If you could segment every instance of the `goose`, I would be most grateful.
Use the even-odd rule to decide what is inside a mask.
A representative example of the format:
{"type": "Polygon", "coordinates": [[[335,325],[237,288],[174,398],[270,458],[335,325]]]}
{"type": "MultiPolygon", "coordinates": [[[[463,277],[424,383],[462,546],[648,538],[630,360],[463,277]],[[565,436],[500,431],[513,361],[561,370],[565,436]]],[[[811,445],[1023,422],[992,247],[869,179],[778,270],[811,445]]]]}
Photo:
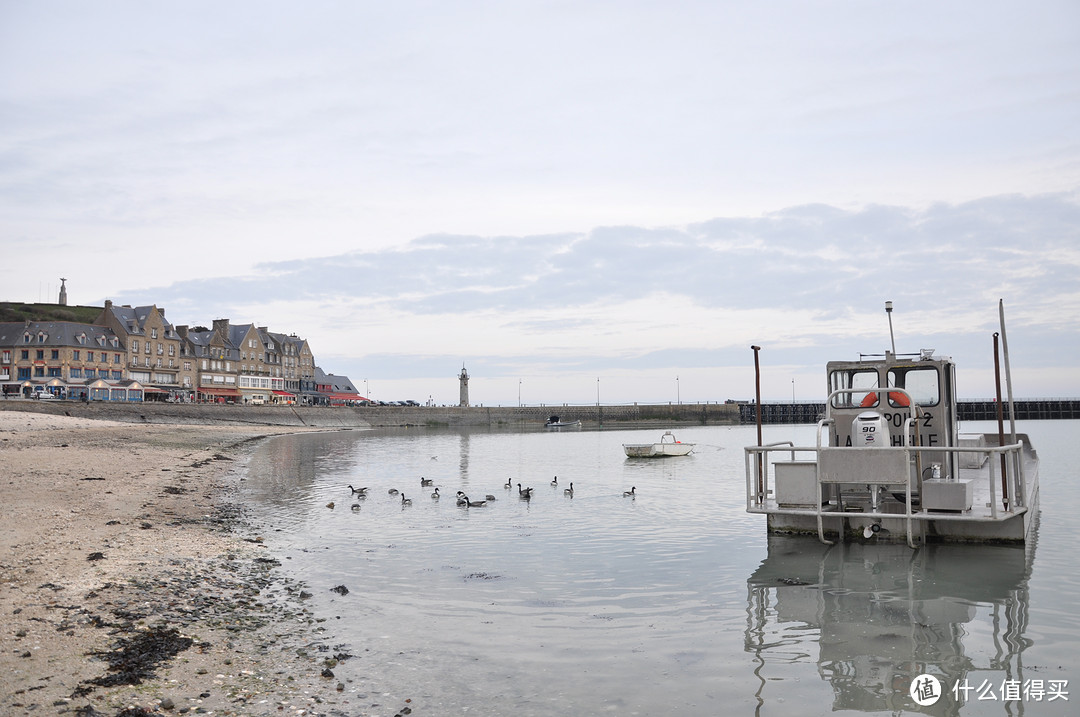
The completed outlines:
{"type": "Polygon", "coordinates": [[[440,494],[439,489],[437,486],[434,491],[431,495],[432,498],[437,500],[441,498],[440,494]]]}
{"type": "Polygon", "coordinates": [[[335,503],[332,501],[326,504],[326,506],[327,508],[332,509],[335,507],[335,503]]]}
{"type": "Polygon", "coordinates": [[[351,505],[351,509],[354,511],[358,511],[362,508],[361,507],[359,503],[355,503],[351,505]]]}
{"type": "Polygon", "coordinates": [[[553,486],[557,486],[558,484],[558,479],[556,475],[551,482],[552,487],[553,486]]]}
{"type": "Polygon", "coordinates": [[[433,480],[431,479],[426,479],[421,476],[420,480],[421,482],[421,486],[424,487],[432,486],[433,484],[433,480]]]}
{"type": "Polygon", "coordinates": [[[401,494],[401,502],[402,506],[412,505],[412,500],[407,498],[406,498],[404,494],[401,494]]]}
{"type": "Polygon", "coordinates": [[[467,502],[467,498],[463,492],[459,490],[456,495],[456,499],[457,505],[465,505],[467,502]]]}
{"type": "Polygon", "coordinates": [[[496,500],[496,496],[492,494],[487,494],[485,497],[487,502],[488,501],[494,501],[496,500]]]}
{"type": "Polygon", "coordinates": [[[400,494],[398,490],[394,488],[392,488],[388,490],[388,494],[392,496],[400,494]]]}
{"type": "Polygon", "coordinates": [[[367,493],[368,487],[355,488],[349,484],[349,488],[352,494],[359,495],[363,495],[367,493]]]}
{"type": "Polygon", "coordinates": [[[568,488],[564,489],[564,494],[572,496],[574,492],[573,483],[574,482],[571,482],[568,488]]]}
{"type": "Polygon", "coordinates": [[[504,484],[504,488],[508,490],[512,488],[513,486],[512,479],[508,478],[507,482],[504,484]]]}
{"type": "Polygon", "coordinates": [[[467,507],[483,507],[486,505],[486,501],[470,501],[467,495],[462,494],[463,504],[467,507]]]}
{"type": "Polygon", "coordinates": [[[520,499],[521,498],[527,500],[531,498],[532,489],[531,487],[523,489],[522,488],[520,483],[517,484],[520,499]]]}
{"type": "Polygon", "coordinates": [[[625,491],[623,494],[624,497],[636,497],[636,487],[632,487],[630,491],[625,491]]]}

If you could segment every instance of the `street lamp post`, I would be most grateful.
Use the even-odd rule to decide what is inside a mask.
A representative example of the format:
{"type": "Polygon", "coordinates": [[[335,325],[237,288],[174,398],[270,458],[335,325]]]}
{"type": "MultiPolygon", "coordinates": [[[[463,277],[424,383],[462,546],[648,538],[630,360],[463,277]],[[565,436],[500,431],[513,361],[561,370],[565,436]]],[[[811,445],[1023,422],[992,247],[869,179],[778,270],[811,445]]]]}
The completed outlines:
{"type": "Polygon", "coordinates": [[[681,393],[680,389],[679,376],[676,376],[677,394],[677,405],[681,405],[681,393]]]}
{"type": "Polygon", "coordinates": [[[521,388],[522,382],[520,378],[519,380],[518,397],[518,403],[519,409],[522,405],[521,398],[521,388]]]}

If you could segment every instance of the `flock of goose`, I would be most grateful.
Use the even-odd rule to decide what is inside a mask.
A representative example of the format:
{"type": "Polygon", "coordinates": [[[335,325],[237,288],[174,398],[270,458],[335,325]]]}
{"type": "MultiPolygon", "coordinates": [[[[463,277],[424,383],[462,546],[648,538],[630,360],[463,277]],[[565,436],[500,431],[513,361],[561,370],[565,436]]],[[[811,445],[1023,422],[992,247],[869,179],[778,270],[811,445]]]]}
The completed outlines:
{"type": "MultiPolygon", "coordinates": [[[[486,494],[484,500],[473,500],[460,489],[456,494],[456,505],[468,508],[480,508],[496,500],[496,496],[492,494],[486,494]]],[[[522,487],[521,483],[514,483],[509,478],[503,487],[507,490],[513,490],[516,484],[519,499],[527,501],[531,500],[534,491],[532,487],[522,487]]],[[[390,488],[387,492],[390,497],[399,496],[403,507],[412,505],[413,501],[395,488],[390,488]]],[[[361,499],[368,497],[369,487],[365,486],[358,488],[348,485],[351,495],[361,499]]],[[[434,481],[420,476],[420,483],[421,490],[433,486],[434,481]]],[[[574,485],[571,481],[568,487],[563,490],[564,495],[572,498],[575,492],[574,485]]],[[[438,501],[442,497],[439,487],[434,487],[434,491],[430,495],[432,500],[438,501]]],[[[632,487],[629,491],[623,491],[623,497],[636,498],[636,487],[632,487]]],[[[558,478],[556,475],[550,484],[554,488],[559,488],[558,478]]],[[[351,505],[352,511],[359,511],[362,505],[358,502],[351,505]]],[[[333,509],[335,504],[332,500],[326,507],[333,509]]]]}

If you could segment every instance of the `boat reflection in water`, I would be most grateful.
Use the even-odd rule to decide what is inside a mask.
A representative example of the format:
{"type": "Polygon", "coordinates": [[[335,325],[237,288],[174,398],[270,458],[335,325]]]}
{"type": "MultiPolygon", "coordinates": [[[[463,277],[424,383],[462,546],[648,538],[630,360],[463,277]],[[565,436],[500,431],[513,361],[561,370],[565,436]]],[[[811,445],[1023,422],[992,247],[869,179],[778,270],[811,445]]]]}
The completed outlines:
{"type": "Polygon", "coordinates": [[[1024,637],[1028,622],[1028,584],[1033,549],[1010,545],[926,545],[915,551],[905,545],[878,543],[840,543],[829,547],[804,536],[773,535],[768,538],[768,556],[749,578],[745,649],[754,656],[759,707],[792,697],[810,686],[789,684],[803,673],[792,668],[813,659],[816,650],[817,673],[832,685],[832,710],[885,711],[909,710],[934,715],[956,714],[965,702],[979,701],[976,690],[954,697],[954,685],[992,686],[997,701],[981,703],[999,713],[1014,713],[1017,702],[1003,702],[1000,688],[1008,681],[1024,682],[1022,653],[1032,642],[1024,637]],[[932,706],[918,706],[909,692],[913,679],[922,674],[937,676],[942,688],[940,700],[932,706]]]}

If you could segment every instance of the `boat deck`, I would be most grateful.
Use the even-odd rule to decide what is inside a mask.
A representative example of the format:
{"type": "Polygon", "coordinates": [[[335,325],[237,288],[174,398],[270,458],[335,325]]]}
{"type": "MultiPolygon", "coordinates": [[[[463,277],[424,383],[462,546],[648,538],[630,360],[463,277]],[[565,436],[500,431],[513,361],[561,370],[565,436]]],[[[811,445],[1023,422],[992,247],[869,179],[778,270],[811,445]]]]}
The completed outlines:
{"type": "Polygon", "coordinates": [[[799,447],[788,443],[746,448],[747,490],[747,512],[767,514],[769,533],[816,533],[824,543],[837,539],[867,539],[905,541],[914,547],[925,542],[1025,542],[1038,506],[1038,458],[1026,435],[1018,435],[1016,444],[1000,446],[997,434],[974,434],[963,437],[960,447],[857,448],[799,447]],[[956,475],[933,479],[920,462],[920,452],[940,455],[945,451],[955,453],[956,475]],[[1005,463],[1005,491],[1002,487],[1002,457],[1005,463]],[[851,475],[864,476],[863,482],[852,482],[851,475]]]}

